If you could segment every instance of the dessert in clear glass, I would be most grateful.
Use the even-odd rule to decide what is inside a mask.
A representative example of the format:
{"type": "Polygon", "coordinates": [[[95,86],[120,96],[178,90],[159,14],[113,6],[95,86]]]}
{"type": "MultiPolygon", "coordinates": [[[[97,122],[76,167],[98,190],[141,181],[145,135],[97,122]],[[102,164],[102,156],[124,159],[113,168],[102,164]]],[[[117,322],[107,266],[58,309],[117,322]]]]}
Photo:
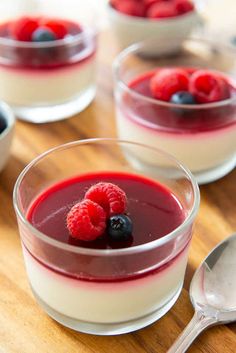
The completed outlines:
{"type": "Polygon", "coordinates": [[[197,184],[189,171],[168,154],[159,150],[140,144],[112,139],[91,139],[62,145],[43,154],[30,163],[20,175],[14,188],[14,204],[17,216],[27,274],[34,294],[38,302],[49,315],[57,321],[66,326],[82,332],[104,335],[119,334],[134,331],[152,323],[164,315],[173,305],[181,292],[192,234],[192,227],[199,205],[199,192],[197,184]],[[140,163],[139,154],[148,154],[150,159],[140,163]]]}
{"type": "MultiPolygon", "coordinates": [[[[135,43],[155,37],[163,41],[165,53],[172,53],[178,50],[183,39],[187,37],[194,29],[200,25],[201,19],[197,3],[190,0],[117,0],[109,0],[107,7],[111,28],[113,31],[121,48],[125,48],[135,43]],[[179,34],[178,41],[171,41],[171,37],[177,33],[179,34]]],[[[159,49],[153,47],[147,48],[146,46],[145,52],[157,54],[159,49]]]]}
{"type": "Polygon", "coordinates": [[[191,170],[199,183],[207,183],[223,177],[235,167],[236,159],[236,83],[235,76],[236,70],[235,52],[229,47],[206,40],[190,39],[185,39],[178,54],[170,56],[147,57],[142,55],[144,47],[162,47],[162,42],[155,39],[131,46],[121,53],[114,64],[115,87],[115,93],[117,117],[117,128],[119,138],[148,144],[165,150],[173,155],[191,170]]]}
{"type": "Polygon", "coordinates": [[[36,123],[51,122],[69,117],[85,109],[93,99],[95,94],[95,72],[96,32],[92,10],[87,11],[82,0],[70,0],[63,2],[58,7],[58,2],[54,0],[43,1],[37,0],[31,1],[17,0],[16,3],[2,0],[1,4],[0,27],[0,79],[2,83],[0,89],[0,99],[4,100],[12,107],[19,118],[28,121],[36,123]]]}

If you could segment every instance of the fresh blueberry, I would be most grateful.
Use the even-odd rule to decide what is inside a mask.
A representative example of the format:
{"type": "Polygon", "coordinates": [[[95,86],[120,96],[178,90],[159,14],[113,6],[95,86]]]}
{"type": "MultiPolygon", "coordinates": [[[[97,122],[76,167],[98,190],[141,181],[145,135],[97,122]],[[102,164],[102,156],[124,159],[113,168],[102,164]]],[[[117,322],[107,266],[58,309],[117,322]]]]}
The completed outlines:
{"type": "Polygon", "coordinates": [[[7,125],[7,123],[1,112],[0,113],[0,134],[6,129],[7,125]]]}
{"type": "Polygon", "coordinates": [[[41,27],[39,27],[33,32],[32,37],[32,41],[35,42],[42,42],[53,41],[57,39],[54,33],[49,29],[41,27]]]}
{"type": "Polygon", "coordinates": [[[133,227],[131,219],[127,216],[122,214],[120,215],[111,216],[108,222],[108,233],[110,237],[112,240],[121,241],[128,240],[131,236],[133,227]]]}
{"type": "Polygon", "coordinates": [[[179,91],[172,95],[170,102],[176,104],[196,104],[195,98],[194,97],[191,93],[184,91],[179,91]]]}

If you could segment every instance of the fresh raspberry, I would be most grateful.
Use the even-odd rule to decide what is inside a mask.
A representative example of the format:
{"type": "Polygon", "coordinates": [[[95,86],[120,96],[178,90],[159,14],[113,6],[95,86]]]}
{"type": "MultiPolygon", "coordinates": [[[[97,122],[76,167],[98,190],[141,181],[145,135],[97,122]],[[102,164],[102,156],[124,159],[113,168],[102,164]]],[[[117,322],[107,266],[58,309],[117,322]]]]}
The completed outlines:
{"type": "Polygon", "coordinates": [[[157,99],[165,101],[169,101],[174,93],[181,91],[188,91],[189,82],[189,78],[188,74],[184,69],[174,68],[168,68],[166,69],[162,69],[158,70],[156,74],[152,78],[150,82],[150,87],[153,97],[157,99]]]}
{"type": "Polygon", "coordinates": [[[40,25],[45,26],[43,27],[48,28],[56,35],[56,39],[62,39],[68,34],[68,30],[66,24],[66,22],[62,21],[60,21],[52,19],[49,19],[41,21],[40,25]]]}
{"type": "Polygon", "coordinates": [[[174,2],[176,9],[178,13],[178,14],[182,14],[190,12],[194,10],[194,5],[191,1],[187,0],[174,0],[174,2]]]}
{"type": "Polygon", "coordinates": [[[191,94],[196,98],[197,103],[208,103],[215,102],[223,100],[230,98],[230,88],[228,84],[224,78],[219,76],[217,73],[211,72],[207,70],[197,70],[190,78],[189,86],[189,90],[191,94]]]}
{"type": "Polygon", "coordinates": [[[22,41],[31,41],[32,33],[38,28],[39,24],[39,19],[35,18],[23,17],[15,21],[13,21],[9,27],[9,29],[11,37],[17,40],[22,41]]]}
{"type": "Polygon", "coordinates": [[[146,8],[147,9],[154,4],[157,3],[168,1],[169,0],[143,0],[144,4],[146,8]]]}
{"type": "Polygon", "coordinates": [[[105,212],[101,206],[90,200],[83,200],[83,201],[74,205],[71,209],[67,215],[67,227],[72,237],[80,240],[87,241],[93,241],[104,233],[106,226],[106,216],[105,212]]]}
{"type": "Polygon", "coordinates": [[[113,1],[112,6],[118,11],[125,14],[130,16],[143,17],[145,16],[145,7],[142,1],[130,0],[121,0],[119,1],[113,1]]]}
{"type": "Polygon", "coordinates": [[[165,18],[176,17],[178,14],[176,7],[174,6],[172,2],[166,2],[162,1],[162,2],[155,3],[151,6],[149,8],[147,12],[147,17],[150,18],[154,19],[159,18],[165,18]]]}
{"type": "Polygon", "coordinates": [[[118,187],[118,186],[111,183],[101,182],[99,183],[94,185],[87,191],[85,195],[85,199],[88,199],[99,204],[105,211],[108,218],[109,217],[118,214],[123,214],[125,211],[127,203],[127,199],[124,191],[118,187]]]}

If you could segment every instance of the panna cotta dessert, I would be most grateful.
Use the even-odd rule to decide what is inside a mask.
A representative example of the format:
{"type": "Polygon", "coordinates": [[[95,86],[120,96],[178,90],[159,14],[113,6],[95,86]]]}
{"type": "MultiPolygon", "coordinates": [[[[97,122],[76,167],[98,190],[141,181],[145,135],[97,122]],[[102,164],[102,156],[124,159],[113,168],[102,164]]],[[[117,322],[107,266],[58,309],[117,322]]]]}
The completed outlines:
{"type": "Polygon", "coordinates": [[[10,154],[10,150],[14,134],[15,118],[13,113],[9,106],[5,103],[1,102],[0,105],[0,152],[1,150],[0,159],[0,172],[2,171],[6,164],[8,160],[10,154]]]}
{"type": "MultiPolygon", "coordinates": [[[[126,57],[121,55],[120,61],[116,63],[115,73],[116,77],[116,102],[118,135],[122,139],[136,141],[166,150],[187,166],[195,175],[199,183],[211,182],[225,175],[235,167],[236,159],[236,81],[227,73],[204,67],[197,67],[195,61],[190,61],[189,57],[185,60],[181,53],[179,58],[176,62],[178,66],[172,66],[176,61],[172,58],[166,66],[155,66],[152,61],[152,66],[138,58],[142,62],[141,71],[137,74],[137,64],[134,60],[136,72],[134,75],[130,69],[129,80],[127,72],[122,76],[121,71],[124,72],[124,65],[126,57]],[[189,66],[181,66],[181,60],[188,65],[189,66]]],[[[144,159],[149,157],[139,156],[144,159]]]]}
{"type": "Polygon", "coordinates": [[[37,14],[35,15],[25,15],[9,19],[0,23],[0,79],[2,83],[0,89],[0,98],[8,103],[15,111],[19,118],[36,123],[47,122],[63,119],[81,111],[91,102],[95,94],[95,64],[96,42],[96,32],[94,28],[84,23],[62,17],[55,17],[45,14],[37,14]]]}
{"type": "MultiPolygon", "coordinates": [[[[126,163],[130,170],[121,170],[122,160],[119,169],[81,172],[53,183],[45,183],[31,200],[25,200],[23,195],[31,184],[35,184],[36,180],[33,175],[40,164],[44,162],[43,157],[36,162],[34,171],[34,163],[22,173],[15,187],[14,199],[19,225],[26,268],[31,286],[37,300],[52,317],[66,326],[84,332],[100,334],[115,334],[129,332],[152,323],[167,312],[179,296],[183,283],[192,231],[192,225],[199,203],[199,195],[197,185],[179,165],[176,181],[170,188],[162,176],[161,182],[149,176],[146,169],[145,175],[136,172],[125,158],[126,163]]],[[[88,141],[66,145],[49,152],[49,159],[60,153],[81,151],[88,145],[88,141]]],[[[106,151],[113,144],[118,144],[117,140],[98,140],[89,143],[97,145],[98,153],[102,152],[105,158],[109,158],[106,151]]],[[[122,150],[116,152],[123,155],[123,149],[135,148],[135,144],[121,143],[122,150]]],[[[158,150],[153,152],[158,158],[158,150]]],[[[175,164],[171,158],[169,163],[175,164]]]]}
{"type": "Polygon", "coordinates": [[[190,0],[110,0],[108,4],[108,11],[111,27],[119,43],[122,48],[128,47],[132,44],[154,37],[162,40],[162,48],[158,47],[158,51],[155,47],[145,48],[145,53],[159,55],[160,52],[171,53],[179,49],[181,43],[200,22],[200,16],[196,4],[190,0]],[[178,33],[178,38],[174,42],[170,39],[178,33]]]}

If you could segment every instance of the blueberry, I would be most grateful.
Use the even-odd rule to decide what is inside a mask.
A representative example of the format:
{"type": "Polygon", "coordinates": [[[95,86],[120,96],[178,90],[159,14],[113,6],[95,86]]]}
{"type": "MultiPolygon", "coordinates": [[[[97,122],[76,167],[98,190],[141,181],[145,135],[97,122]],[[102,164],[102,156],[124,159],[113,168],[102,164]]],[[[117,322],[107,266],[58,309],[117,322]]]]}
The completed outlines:
{"type": "Polygon", "coordinates": [[[32,37],[32,41],[35,42],[42,42],[53,41],[57,39],[54,33],[49,29],[41,27],[39,27],[33,32],[32,37]]]}
{"type": "Polygon", "coordinates": [[[117,215],[110,217],[110,218],[108,222],[108,233],[109,235],[112,240],[121,241],[128,240],[131,236],[133,227],[131,219],[128,216],[124,215],[117,215]]]}
{"type": "Polygon", "coordinates": [[[0,134],[6,129],[7,125],[7,123],[5,119],[1,113],[0,111],[0,134]]]}
{"type": "Polygon", "coordinates": [[[172,95],[170,102],[176,104],[196,104],[196,103],[195,99],[191,93],[184,91],[179,91],[172,95]]]}

